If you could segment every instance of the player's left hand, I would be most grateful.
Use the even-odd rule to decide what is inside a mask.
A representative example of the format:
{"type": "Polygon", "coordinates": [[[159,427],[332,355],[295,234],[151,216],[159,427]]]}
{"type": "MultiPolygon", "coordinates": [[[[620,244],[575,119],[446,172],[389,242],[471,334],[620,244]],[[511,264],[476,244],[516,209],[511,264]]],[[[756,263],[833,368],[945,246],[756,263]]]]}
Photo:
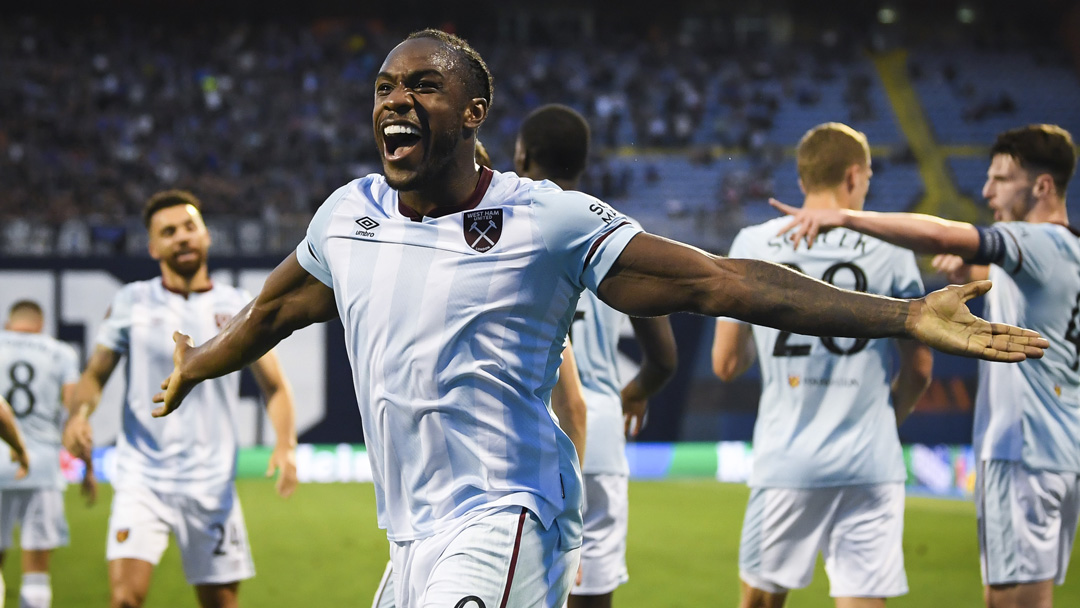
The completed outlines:
{"type": "Polygon", "coordinates": [[[174,369],[170,376],[162,382],[161,387],[164,391],[153,396],[152,402],[164,404],[152,411],[152,416],[157,417],[165,416],[178,408],[182,401],[197,383],[186,381],[180,372],[188,352],[195,347],[192,338],[178,331],[173,334],[175,345],[173,357],[174,369]]]}
{"type": "Polygon", "coordinates": [[[791,238],[795,249],[798,249],[800,240],[805,241],[807,249],[811,248],[819,233],[824,232],[832,228],[843,226],[844,210],[838,209],[812,209],[792,207],[770,197],[769,204],[778,210],[792,217],[792,221],[777,232],[777,236],[783,235],[795,229],[795,234],[791,238]]]}
{"type": "Polygon", "coordinates": [[[18,480],[24,478],[28,475],[29,467],[28,456],[25,449],[10,448],[10,454],[11,462],[17,463],[18,467],[14,477],[18,480]]]}
{"type": "Polygon", "coordinates": [[[275,488],[281,498],[287,498],[292,495],[298,484],[295,447],[290,445],[284,445],[278,444],[273,450],[266,473],[266,477],[272,477],[275,472],[280,472],[275,488]]]}
{"type": "Polygon", "coordinates": [[[621,396],[624,419],[624,433],[627,438],[635,438],[643,428],[646,422],[648,401],[636,378],[626,384],[621,392],[621,396]]]}
{"type": "Polygon", "coordinates": [[[978,281],[964,285],[951,285],[929,294],[920,300],[913,301],[914,310],[907,322],[908,334],[928,345],[943,352],[995,361],[1016,362],[1043,356],[1043,349],[1049,348],[1049,342],[1036,332],[1005,324],[988,322],[972,314],[965,304],[969,299],[985,294],[991,287],[990,281],[978,281]]]}

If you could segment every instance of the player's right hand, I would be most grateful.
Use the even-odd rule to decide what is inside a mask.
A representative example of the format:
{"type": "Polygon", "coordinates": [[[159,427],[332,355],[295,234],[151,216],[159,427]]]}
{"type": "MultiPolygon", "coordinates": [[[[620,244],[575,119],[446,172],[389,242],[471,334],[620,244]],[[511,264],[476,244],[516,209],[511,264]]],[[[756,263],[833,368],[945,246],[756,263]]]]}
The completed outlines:
{"type": "Polygon", "coordinates": [[[86,462],[90,461],[93,445],[93,430],[84,408],[68,419],[62,434],[62,445],[72,455],[86,462]]]}
{"type": "Polygon", "coordinates": [[[180,372],[188,352],[194,345],[192,338],[178,331],[173,334],[175,345],[173,357],[174,369],[170,376],[163,381],[161,385],[163,391],[153,396],[152,402],[163,404],[152,412],[152,416],[159,417],[167,415],[179,407],[182,401],[196,384],[185,380],[180,372]]]}
{"type": "Polygon", "coordinates": [[[97,497],[97,487],[96,478],[91,464],[88,464],[85,471],[80,490],[81,494],[86,502],[87,507],[92,506],[96,503],[97,497]]]}

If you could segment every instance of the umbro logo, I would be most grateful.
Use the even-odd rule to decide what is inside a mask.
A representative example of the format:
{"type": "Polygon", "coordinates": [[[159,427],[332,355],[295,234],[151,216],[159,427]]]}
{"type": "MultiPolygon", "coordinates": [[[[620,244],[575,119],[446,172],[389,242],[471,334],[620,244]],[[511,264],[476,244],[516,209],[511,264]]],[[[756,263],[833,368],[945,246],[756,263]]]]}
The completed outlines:
{"type": "Polygon", "coordinates": [[[356,219],[355,223],[361,228],[355,232],[355,236],[372,237],[376,236],[372,230],[380,225],[377,221],[365,215],[364,217],[356,219]]]}
{"type": "Polygon", "coordinates": [[[373,219],[366,216],[355,220],[355,223],[365,230],[370,230],[374,228],[379,226],[379,223],[373,219]]]}

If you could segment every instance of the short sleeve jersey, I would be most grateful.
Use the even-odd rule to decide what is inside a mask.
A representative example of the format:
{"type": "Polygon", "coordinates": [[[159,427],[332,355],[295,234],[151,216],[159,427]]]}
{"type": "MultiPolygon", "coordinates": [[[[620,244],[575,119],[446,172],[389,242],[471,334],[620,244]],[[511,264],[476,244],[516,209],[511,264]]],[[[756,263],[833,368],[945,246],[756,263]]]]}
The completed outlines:
{"type": "MultiPolygon", "coordinates": [[[[895,349],[888,339],[815,338],[755,325],[752,331],[762,375],[762,391],[753,438],[754,459],[750,480],[751,487],[807,488],[905,481],[906,475],[891,402],[890,383],[895,349]]],[[[901,298],[921,297],[924,287],[912,252],[845,229],[833,229],[819,236],[812,248],[795,250],[789,240],[775,235],[788,220],[780,218],[741,230],[729,251],[732,258],[752,258],[783,264],[842,288],[901,298]]]]}
{"type": "Polygon", "coordinates": [[[42,334],[0,330],[0,392],[12,406],[27,448],[30,465],[28,476],[19,481],[13,478],[18,467],[8,459],[5,450],[0,458],[0,489],[33,488],[65,488],[65,482],[60,466],[61,426],[65,416],[62,400],[63,386],[77,382],[79,371],[78,357],[73,347],[42,334]]]}
{"type": "Polygon", "coordinates": [[[1001,259],[989,268],[994,287],[987,294],[986,318],[991,321],[1011,324],[1036,330],[1051,343],[1043,358],[1026,360],[1016,364],[981,362],[974,431],[975,449],[979,458],[1021,461],[1033,468],[1080,473],[1080,373],[1080,238],[1067,227],[1059,225],[1011,222],[994,224],[989,230],[997,232],[1003,245],[1001,259]]]}
{"type": "Polygon", "coordinates": [[[184,295],[166,290],[160,278],[128,284],[118,291],[97,336],[97,343],[125,357],[127,382],[121,419],[121,432],[117,441],[115,487],[146,487],[162,493],[182,493],[204,497],[227,497],[234,479],[237,444],[235,413],[238,401],[239,373],[234,373],[200,383],[185,400],[185,406],[165,418],[152,418],[152,396],[160,391],[160,383],[172,373],[173,331],[180,331],[192,337],[195,344],[201,344],[214,337],[225,323],[250,301],[248,294],[231,286],[215,284],[211,290],[184,295]]]}
{"type": "Polygon", "coordinates": [[[330,196],[313,218],[306,238],[297,248],[298,261],[308,272],[333,289],[346,340],[375,486],[379,524],[394,542],[422,538],[448,528],[457,519],[476,510],[517,505],[531,509],[547,527],[559,514],[580,508],[581,492],[572,445],[551,416],[550,396],[578,296],[583,289],[595,290],[638,229],[598,199],[540,182],[483,169],[474,195],[460,207],[422,218],[403,204],[381,175],[370,175],[347,184],[330,196]]]}
{"type": "Polygon", "coordinates": [[[586,449],[582,469],[583,473],[629,475],[629,467],[625,452],[624,422],[622,409],[621,390],[625,383],[619,371],[619,343],[624,329],[629,323],[627,316],[607,305],[591,292],[586,291],[580,296],[570,331],[571,342],[587,406],[586,449]]]}

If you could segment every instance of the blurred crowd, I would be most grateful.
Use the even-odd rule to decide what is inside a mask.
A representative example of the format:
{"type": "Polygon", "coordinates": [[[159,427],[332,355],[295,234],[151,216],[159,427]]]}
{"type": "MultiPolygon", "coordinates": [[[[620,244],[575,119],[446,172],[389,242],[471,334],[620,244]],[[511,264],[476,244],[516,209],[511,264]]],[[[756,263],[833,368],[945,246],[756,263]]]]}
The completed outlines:
{"type": "MultiPolygon", "coordinates": [[[[141,249],[139,211],[149,194],[164,188],[189,188],[200,196],[226,253],[256,254],[291,248],[314,209],[339,185],[379,168],[370,125],[373,78],[384,55],[405,33],[371,20],[323,20],[297,25],[268,22],[148,23],[121,17],[74,23],[27,17],[0,21],[0,184],[0,239],[7,254],[104,254],[141,249]]],[[[858,35],[828,30],[810,45],[735,44],[730,37],[686,28],[670,31],[514,44],[469,36],[495,74],[495,102],[481,136],[499,169],[510,169],[514,135],[524,114],[543,102],[564,102],[582,111],[593,125],[595,159],[585,187],[602,198],[619,200],[641,180],[655,182],[661,176],[611,166],[603,159],[625,147],[696,150],[705,158],[718,146],[771,164],[798,136],[773,137],[773,119],[784,103],[810,107],[820,102],[820,84],[845,77],[842,119],[869,120],[882,110],[871,103],[869,75],[842,67],[861,56],[858,35]]],[[[728,182],[715,185],[718,201],[762,186],[728,182]]],[[[768,181],[769,170],[752,173],[768,181]]]]}

